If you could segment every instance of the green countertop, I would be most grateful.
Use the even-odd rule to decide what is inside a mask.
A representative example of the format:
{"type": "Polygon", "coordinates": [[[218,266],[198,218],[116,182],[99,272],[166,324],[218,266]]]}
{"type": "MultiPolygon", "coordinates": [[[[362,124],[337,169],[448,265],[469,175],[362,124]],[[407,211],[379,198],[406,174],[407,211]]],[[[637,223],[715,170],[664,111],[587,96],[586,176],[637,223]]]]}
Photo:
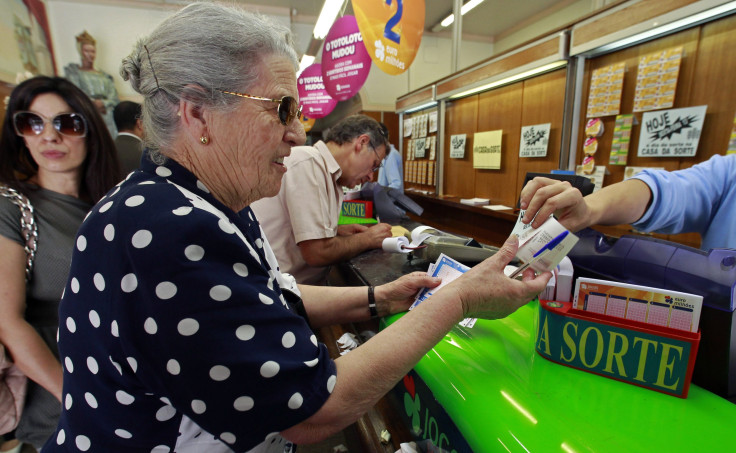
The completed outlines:
{"type": "MultiPolygon", "coordinates": [[[[547,360],[534,351],[538,316],[538,302],[532,301],[504,320],[480,320],[470,329],[457,326],[418,363],[414,370],[428,386],[443,409],[452,419],[474,452],[500,451],[519,452],[713,452],[736,451],[736,405],[693,384],[686,400],[564,366],[547,360]]],[[[402,314],[384,319],[383,326],[397,321],[402,314]]]]}

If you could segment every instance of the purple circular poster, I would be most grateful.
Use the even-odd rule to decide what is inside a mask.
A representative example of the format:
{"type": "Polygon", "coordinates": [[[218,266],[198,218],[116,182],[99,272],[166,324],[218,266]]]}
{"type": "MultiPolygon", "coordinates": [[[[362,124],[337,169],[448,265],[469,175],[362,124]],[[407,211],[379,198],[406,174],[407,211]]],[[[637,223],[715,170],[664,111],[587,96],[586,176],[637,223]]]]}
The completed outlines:
{"type": "Polygon", "coordinates": [[[335,107],[338,101],[330,96],[325,89],[323,82],[321,67],[320,63],[315,63],[306,68],[297,79],[300,102],[304,116],[316,119],[326,117],[335,107]]]}
{"type": "Polygon", "coordinates": [[[362,37],[355,17],[348,15],[340,18],[333,25],[324,40],[322,55],[322,74],[325,88],[332,97],[340,101],[346,100],[358,93],[368,77],[371,67],[371,59],[363,43],[362,37]]]}

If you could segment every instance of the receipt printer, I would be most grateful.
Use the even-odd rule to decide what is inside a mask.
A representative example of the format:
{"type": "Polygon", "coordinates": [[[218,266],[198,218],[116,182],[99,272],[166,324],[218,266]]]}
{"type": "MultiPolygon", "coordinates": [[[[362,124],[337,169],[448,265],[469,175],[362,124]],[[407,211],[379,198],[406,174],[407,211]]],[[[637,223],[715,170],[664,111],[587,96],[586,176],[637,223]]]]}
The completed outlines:
{"type": "Polygon", "coordinates": [[[707,252],[676,243],[648,237],[625,235],[618,239],[609,238],[589,228],[576,234],[580,240],[568,255],[574,267],[575,277],[589,277],[654,287],[704,296],[700,322],[701,340],[695,365],[692,382],[725,398],[736,402],[736,249],[713,249],[707,252]]]}
{"type": "Polygon", "coordinates": [[[467,238],[450,235],[443,233],[440,235],[433,235],[424,240],[421,244],[427,247],[416,249],[414,255],[427,261],[432,262],[436,261],[440,254],[444,254],[466,265],[471,265],[482,261],[496,253],[498,248],[482,244],[471,238],[467,238]]]}

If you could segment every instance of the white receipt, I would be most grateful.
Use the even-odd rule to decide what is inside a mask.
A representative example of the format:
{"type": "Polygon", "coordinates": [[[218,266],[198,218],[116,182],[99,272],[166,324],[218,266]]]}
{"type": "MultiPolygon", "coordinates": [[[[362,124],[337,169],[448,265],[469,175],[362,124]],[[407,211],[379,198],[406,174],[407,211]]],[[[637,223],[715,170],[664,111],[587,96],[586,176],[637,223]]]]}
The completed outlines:
{"type": "Polygon", "coordinates": [[[411,243],[406,237],[402,236],[393,237],[384,239],[382,243],[382,249],[387,252],[396,253],[409,253],[415,248],[419,246],[427,239],[438,232],[435,228],[427,226],[418,226],[410,233],[411,239],[411,243]]]}
{"type": "MultiPolygon", "coordinates": [[[[517,223],[511,234],[517,234],[519,238],[519,248],[516,255],[519,259],[525,263],[531,261],[534,255],[548,243],[567,230],[552,215],[538,228],[532,228],[531,224],[523,224],[521,220],[526,212],[522,210],[519,215],[517,223]]],[[[567,255],[577,242],[578,238],[574,234],[570,233],[556,246],[551,251],[544,255],[544,259],[536,262],[531,266],[534,270],[541,272],[554,269],[561,260],[567,255]]]]}
{"type": "Polygon", "coordinates": [[[414,247],[420,245],[428,238],[437,233],[437,231],[435,228],[428,226],[419,226],[412,230],[411,235],[411,246],[414,247]]]}

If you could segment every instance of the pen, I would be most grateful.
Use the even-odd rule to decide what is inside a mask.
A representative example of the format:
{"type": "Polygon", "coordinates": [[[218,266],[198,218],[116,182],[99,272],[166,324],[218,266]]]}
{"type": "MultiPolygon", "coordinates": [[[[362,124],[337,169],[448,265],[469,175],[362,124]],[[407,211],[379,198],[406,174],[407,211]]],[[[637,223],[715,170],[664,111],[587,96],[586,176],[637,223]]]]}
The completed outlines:
{"type": "Polygon", "coordinates": [[[565,230],[553,239],[546,244],[535,253],[530,261],[524,264],[515,270],[509,277],[511,278],[515,278],[521,274],[525,270],[533,264],[539,261],[547,254],[557,246],[568,235],[569,231],[565,230]]]}

